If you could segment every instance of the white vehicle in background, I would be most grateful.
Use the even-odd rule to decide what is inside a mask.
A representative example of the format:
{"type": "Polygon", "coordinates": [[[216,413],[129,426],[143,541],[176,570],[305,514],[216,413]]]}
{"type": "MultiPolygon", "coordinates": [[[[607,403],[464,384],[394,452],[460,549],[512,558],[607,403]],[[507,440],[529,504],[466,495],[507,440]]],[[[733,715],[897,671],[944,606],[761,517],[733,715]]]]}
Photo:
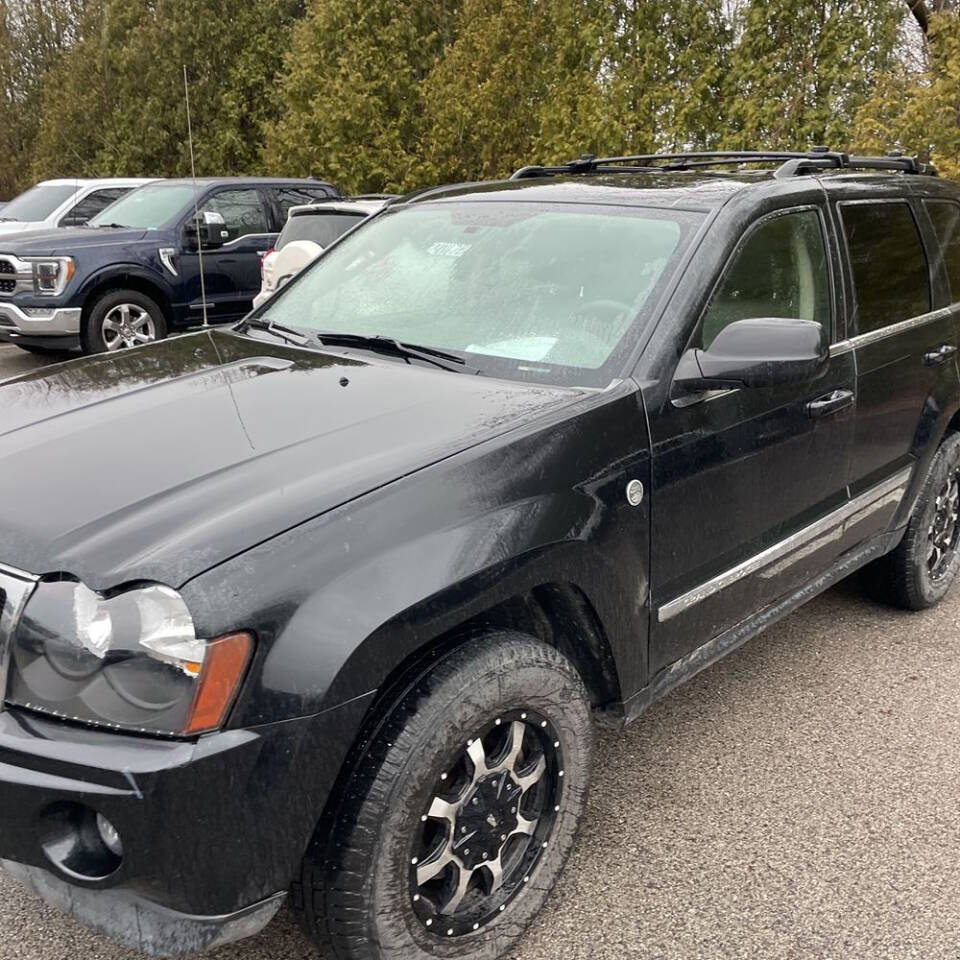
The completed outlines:
{"type": "Polygon", "coordinates": [[[378,194],[336,199],[294,206],[289,209],[287,222],[279,235],[275,246],[264,255],[261,265],[262,291],[253,299],[253,307],[257,308],[320,254],[325,248],[358,223],[380,210],[392,199],[394,195],[378,194]]]}
{"type": "Polygon", "coordinates": [[[0,211],[0,235],[60,227],[83,226],[94,216],[135,188],[151,182],[157,178],[107,178],[103,179],[59,179],[42,181],[5,204],[0,211]]]}

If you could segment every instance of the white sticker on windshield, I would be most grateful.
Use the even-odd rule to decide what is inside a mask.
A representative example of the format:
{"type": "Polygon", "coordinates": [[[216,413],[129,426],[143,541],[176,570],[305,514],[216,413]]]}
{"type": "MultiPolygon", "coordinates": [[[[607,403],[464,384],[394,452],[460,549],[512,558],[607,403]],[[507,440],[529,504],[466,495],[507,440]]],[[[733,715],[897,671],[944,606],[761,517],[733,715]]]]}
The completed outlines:
{"type": "Polygon", "coordinates": [[[483,355],[498,356],[521,360],[536,361],[545,359],[558,341],[557,337],[541,336],[530,336],[501,341],[484,345],[468,345],[465,352],[483,355]]]}
{"type": "Polygon", "coordinates": [[[459,257],[471,248],[471,244],[464,244],[448,242],[434,242],[427,250],[428,254],[434,256],[459,257]]]}

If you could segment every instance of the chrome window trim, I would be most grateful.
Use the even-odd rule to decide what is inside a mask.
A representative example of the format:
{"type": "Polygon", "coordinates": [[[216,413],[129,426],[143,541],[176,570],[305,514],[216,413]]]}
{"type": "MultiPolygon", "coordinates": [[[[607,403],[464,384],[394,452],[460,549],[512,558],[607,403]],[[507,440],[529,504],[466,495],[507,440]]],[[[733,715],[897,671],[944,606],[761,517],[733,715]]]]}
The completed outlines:
{"type": "Polygon", "coordinates": [[[3,709],[3,702],[6,694],[12,641],[14,632],[27,601],[39,578],[31,574],[0,564],[0,590],[4,596],[0,607],[0,713],[3,709]]]}
{"type": "Polygon", "coordinates": [[[913,466],[903,469],[835,510],[784,539],[699,585],[661,606],[658,611],[658,622],[663,623],[682,613],[743,578],[772,564],[837,526],[858,521],[881,501],[885,502],[896,493],[900,493],[895,502],[901,501],[913,473],[913,466]]]}
{"type": "Polygon", "coordinates": [[[950,318],[953,312],[953,307],[944,307],[861,334],[851,337],[849,341],[854,349],[859,348],[936,321],[950,318]]]}

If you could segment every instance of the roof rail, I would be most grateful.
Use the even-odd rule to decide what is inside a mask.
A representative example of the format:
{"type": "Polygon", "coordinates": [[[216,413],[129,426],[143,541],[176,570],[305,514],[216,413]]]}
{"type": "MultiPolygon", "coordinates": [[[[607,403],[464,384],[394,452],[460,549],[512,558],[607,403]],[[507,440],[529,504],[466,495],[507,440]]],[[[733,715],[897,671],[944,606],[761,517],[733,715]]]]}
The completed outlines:
{"type": "Polygon", "coordinates": [[[525,166],[514,172],[510,179],[515,180],[544,176],[631,172],[674,172],[713,166],[756,164],[779,164],[774,174],[778,179],[807,174],[819,169],[864,169],[893,171],[916,175],[937,176],[937,171],[932,165],[893,151],[884,156],[862,156],[833,151],[826,147],[816,147],[809,151],[713,151],[643,154],[599,158],[588,154],[566,164],[525,166]]]}

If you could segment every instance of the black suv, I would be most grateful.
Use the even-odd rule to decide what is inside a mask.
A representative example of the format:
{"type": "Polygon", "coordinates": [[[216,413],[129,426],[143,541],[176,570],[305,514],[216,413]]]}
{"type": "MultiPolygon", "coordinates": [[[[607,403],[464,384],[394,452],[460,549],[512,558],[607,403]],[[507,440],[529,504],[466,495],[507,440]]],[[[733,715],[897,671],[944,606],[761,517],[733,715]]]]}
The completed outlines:
{"type": "Polygon", "coordinates": [[[86,353],[110,352],[164,338],[171,329],[198,324],[236,321],[249,310],[260,285],[260,259],[273,245],[292,206],[340,195],[332,185],[314,180],[220,178],[154,182],[127,194],[92,219],[88,228],[37,231],[0,238],[0,339],[39,354],[81,346],[86,353]]]}
{"type": "Polygon", "coordinates": [[[915,610],[939,601],[957,574],[960,385],[956,360],[960,306],[960,190],[909,158],[819,152],[594,159],[519,171],[511,181],[439,188],[396,202],[338,241],[242,324],[52,367],[0,384],[1,593],[0,852],[4,867],[55,903],[138,949],[167,955],[217,945],[258,931],[286,900],[331,957],[377,960],[492,958],[508,949],[550,894],[585,806],[595,715],[625,724],[672,688],[847,574],[871,562],[888,598],[915,610]]]}

